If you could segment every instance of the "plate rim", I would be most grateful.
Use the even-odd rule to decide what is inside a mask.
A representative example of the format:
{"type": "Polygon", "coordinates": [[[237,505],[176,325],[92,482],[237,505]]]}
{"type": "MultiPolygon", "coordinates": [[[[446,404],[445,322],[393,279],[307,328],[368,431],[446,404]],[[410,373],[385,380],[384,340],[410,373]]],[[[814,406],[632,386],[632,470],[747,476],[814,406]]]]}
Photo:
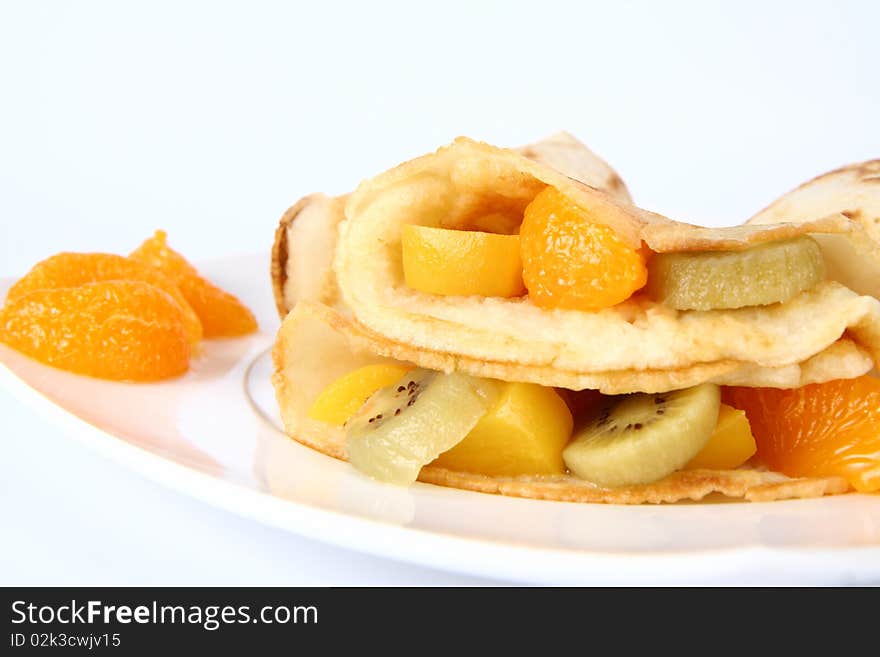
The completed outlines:
{"type": "Polygon", "coordinates": [[[83,419],[35,389],[0,362],[0,384],[24,405],[108,460],[120,464],[154,482],[236,515],[317,541],[379,557],[446,571],[531,584],[595,584],[724,583],[737,576],[737,584],[751,580],[786,584],[800,579],[828,583],[853,582],[875,582],[880,580],[880,546],[816,546],[810,547],[753,545],[670,552],[632,551],[603,552],[519,544],[505,540],[493,541],[386,523],[279,497],[232,480],[219,478],[136,445],[83,419]],[[357,545],[343,539],[354,532],[358,537],[357,545]],[[815,577],[802,576],[809,570],[815,577]]]}

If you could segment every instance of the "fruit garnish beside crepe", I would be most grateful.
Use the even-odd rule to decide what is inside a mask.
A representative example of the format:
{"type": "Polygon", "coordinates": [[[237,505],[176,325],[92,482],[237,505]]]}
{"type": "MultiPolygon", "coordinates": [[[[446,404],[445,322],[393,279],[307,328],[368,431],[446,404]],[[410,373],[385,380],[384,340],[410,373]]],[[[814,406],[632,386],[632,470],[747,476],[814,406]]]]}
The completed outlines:
{"type": "Polygon", "coordinates": [[[206,338],[224,337],[236,337],[254,332],[257,328],[257,323],[252,313],[237,298],[203,278],[185,258],[168,246],[166,233],[160,230],[130,254],[129,258],[152,266],[161,271],[174,281],[201,321],[206,338]]]}
{"type": "Polygon", "coordinates": [[[119,255],[98,253],[79,253],[65,252],[50,257],[37,264],[11,287],[7,295],[7,302],[16,299],[36,290],[77,287],[90,283],[119,280],[142,281],[160,289],[171,296],[183,314],[188,335],[192,344],[197,344],[202,337],[202,325],[199,319],[174,282],[161,271],[152,266],[119,255]]]}
{"type": "Polygon", "coordinates": [[[193,284],[186,287],[189,294],[185,294],[178,285],[183,271],[187,276],[196,276],[191,266],[178,254],[173,255],[174,268],[159,268],[148,262],[112,254],[96,253],[61,253],[41,261],[10,288],[0,314],[0,342],[47,364],[81,374],[116,380],[151,381],[177,376],[187,371],[201,339],[209,336],[203,325],[203,318],[209,318],[214,334],[224,321],[240,333],[246,324],[239,318],[244,314],[252,320],[252,316],[236,299],[234,312],[227,314],[230,295],[217,290],[215,297],[223,299],[223,304],[212,304],[207,295],[192,295],[193,284]],[[189,301],[198,301],[198,313],[189,301]]]}
{"type": "Polygon", "coordinates": [[[0,312],[0,342],[47,364],[81,374],[116,380],[149,381],[178,376],[189,368],[191,350],[184,312],[174,299],[158,287],[138,280],[113,280],[66,287],[38,289],[6,302],[0,312]]]}
{"type": "Polygon", "coordinates": [[[554,500],[621,503],[672,502],[715,494],[755,501],[876,490],[880,469],[876,388],[880,381],[867,374],[880,364],[880,304],[868,279],[853,272],[880,269],[880,250],[863,220],[880,188],[859,183],[859,194],[842,194],[848,205],[822,205],[823,212],[810,213],[800,200],[798,222],[707,228],[678,222],[636,207],[617,174],[571,137],[511,151],[464,139],[363,182],[354,193],[335,199],[314,195],[302,200],[283,217],[273,251],[273,283],[283,322],[273,351],[275,391],[288,435],[354,466],[375,479],[402,484],[416,480],[485,492],[554,500]],[[388,372],[384,384],[362,372],[388,372]]]}

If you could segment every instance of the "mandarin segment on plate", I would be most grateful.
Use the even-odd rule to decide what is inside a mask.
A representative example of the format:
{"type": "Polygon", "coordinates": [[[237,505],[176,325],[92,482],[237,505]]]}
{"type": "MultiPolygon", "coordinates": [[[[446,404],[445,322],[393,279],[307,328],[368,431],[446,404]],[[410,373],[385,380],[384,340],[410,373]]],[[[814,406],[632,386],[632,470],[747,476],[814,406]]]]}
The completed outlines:
{"type": "Polygon", "coordinates": [[[36,290],[75,287],[85,284],[113,280],[141,281],[152,285],[167,293],[181,308],[190,342],[194,345],[202,338],[202,326],[198,317],[172,279],[153,266],[118,255],[101,253],[83,253],[63,252],[50,257],[38,263],[23,277],[10,288],[6,299],[14,300],[36,290]]]}
{"type": "Polygon", "coordinates": [[[880,379],[866,375],[858,378],[809,385],[796,389],[747,388],[734,387],[723,389],[724,402],[745,411],[756,440],[758,457],[772,469],[794,477],[825,476],[836,475],[845,477],[855,489],[861,492],[880,491],[880,379]]]}
{"type": "Polygon", "coordinates": [[[182,256],[167,245],[167,234],[163,231],[159,230],[130,254],[130,258],[159,268],[175,282],[201,321],[205,338],[242,336],[257,330],[257,323],[253,314],[234,296],[224,291],[199,275],[196,269],[182,256]]]}
{"type": "Polygon", "coordinates": [[[114,380],[151,381],[179,375],[188,369],[191,350],[183,310],[169,295],[153,285],[139,281],[103,281],[67,288],[39,289],[8,300],[0,311],[0,340],[13,348],[47,364],[76,373],[114,380]]]}
{"type": "Polygon", "coordinates": [[[524,281],[530,297],[536,305],[546,308],[564,308],[592,311],[613,306],[627,299],[647,282],[647,271],[643,254],[627,245],[611,228],[594,218],[587,209],[580,207],[554,187],[547,187],[526,207],[520,231],[524,281]]]}

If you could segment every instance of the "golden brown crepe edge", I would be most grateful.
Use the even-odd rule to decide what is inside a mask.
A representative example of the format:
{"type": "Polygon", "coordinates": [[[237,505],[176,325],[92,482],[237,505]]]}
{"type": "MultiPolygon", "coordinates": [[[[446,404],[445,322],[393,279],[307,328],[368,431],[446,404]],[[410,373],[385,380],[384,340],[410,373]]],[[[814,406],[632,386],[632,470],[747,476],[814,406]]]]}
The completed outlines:
{"type": "MultiPolygon", "coordinates": [[[[770,221],[775,223],[777,219],[773,216],[778,212],[785,212],[781,208],[795,197],[800,197],[804,192],[831,182],[842,182],[843,189],[850,192],[862,185],[870,185],[879,189],[874,197],[880,206],[880,159],[871,159],[842,166],[816,176],[802,183],[774,200],[750,218],[746,224],[765,224],[770,221]]],[[[853,207],[841,207],[837,211],[862,225],[865,230],[876,242],[880,243],[880,213],[875,211],[872,216],[867,216],[861,206],[853,207]]],[[[824,195],[826,201],[833,201],[833,205],[839,205],[838,199],[845,194],[824,195]]]]}
{"type": "Polygon", "coordinates": [[[306,302],[304,311],[317,315],[336,330],[345,334],[348,341],[359,349],[384,357],[413,363],[424,368],[445,372],[462,371],[473,376],[511,381],[526,381],[549,387],[559,387],[573,390],[592,389],[609,395],[630,393],[634,391],[656,393],[686,388],[706,382],[713,382],[722,385],[747,385],[741,376],[754,380],[756,376],[764,376],[756,385],[773,387],[792,388],[836,378],[851,378],[871,371],[874,355],[860,344],[845,335],[804,361],[777,367],[761,366],[755,363],[732,360],[720,360],[673,368],[612,370],[585,372],[565,370],[551,364],[526,364],[494,361],[434,350],[392,340],[325,305],[306,302]],[[838,372],[827,366],[829,354],[834,362],[844,364],[845,372],[838,372]],[[789,372],[789,381],[769,379],[773,373],[789,372]],[[814,371],[817,364],[824,374],[816,378],[814,371]]]}
{"type": "Polygon", "coordinates": [[[311,194],[300,199],[293,205],[286,210],[280,219],[275,231],[270,258],[270,273],[273,292],[276,308],[282,319],[290,309],[285,298],[284,287],[287,280],[287,261],[289,256],[288,245],[288,228],[304,208],[312,202],[317,195],[311,194]]]}
{"type": "Polygon", "coordinates": [[[601,190],[627,204],[632,204],[632,196],[620,175],[611,165],[582,142],[568,133],[563,131],[545,138],[537,142],[513,149],[529,159],[540,162],[555,169],[569,177],[601,190]]]}
{"type": "Polygon", "coordinates": [[[699,251],[742,250],[763,243],[818,233],[831,234],[849,234],[861,229],[854,222],[841,213],[833,213],[826,216],[803,222],[768,224],[748,224],[724,227],[705,227],[671,221],[648,223],[643,228],[642,237],[646,244],[656,253],[699,251]]]}
{"type": "Polygon", "coordinates": [[[282,319],[299,299],[314,301],[337,307],[340,301],[340,295],[332,265],[339,223],[344,219],[343,209],[347,195],[331,197],[321,193],[314,193],[302,198],[285,212],[276,228],[270,263],[270,274],[277,312],[282,319]],[[295,279],[290,277],[290,269],[304,263],[295,279]],[[291,233],[298,231],[297,235],[291,244],[291,233]],[[292,292],[290,283],[296,283],[292,292]]]}

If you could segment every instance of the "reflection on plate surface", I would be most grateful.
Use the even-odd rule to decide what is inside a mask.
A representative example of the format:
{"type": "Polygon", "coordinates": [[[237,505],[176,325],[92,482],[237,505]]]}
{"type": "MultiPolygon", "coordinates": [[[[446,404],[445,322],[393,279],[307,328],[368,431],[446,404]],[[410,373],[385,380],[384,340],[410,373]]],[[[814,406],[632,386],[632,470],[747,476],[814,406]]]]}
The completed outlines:
{"type": "Polygon", "coordinates": [[[269,351],[277,325],[265,271],[266,257],[229,258],[202,267],[245,301],[259,316],[261,333],[244,339],[209,341],[192,371],[179,379],[155,384],[123,384],[87,378],[46,367],[0,345],[0,381],[24,400],[96,448],[155,479],[234,512],[302,534],[351,548],[446,569],[539,582],[619,582],[652,583],[700,581],[819,583],[880,582],[880,496],[855,495],[766,503],[713,503],[626,507],[516,499],[420,484],[405,489],[373,482],[343,463],[298,444],[283,434],[269,378],[272,366],[269,351]]]}

